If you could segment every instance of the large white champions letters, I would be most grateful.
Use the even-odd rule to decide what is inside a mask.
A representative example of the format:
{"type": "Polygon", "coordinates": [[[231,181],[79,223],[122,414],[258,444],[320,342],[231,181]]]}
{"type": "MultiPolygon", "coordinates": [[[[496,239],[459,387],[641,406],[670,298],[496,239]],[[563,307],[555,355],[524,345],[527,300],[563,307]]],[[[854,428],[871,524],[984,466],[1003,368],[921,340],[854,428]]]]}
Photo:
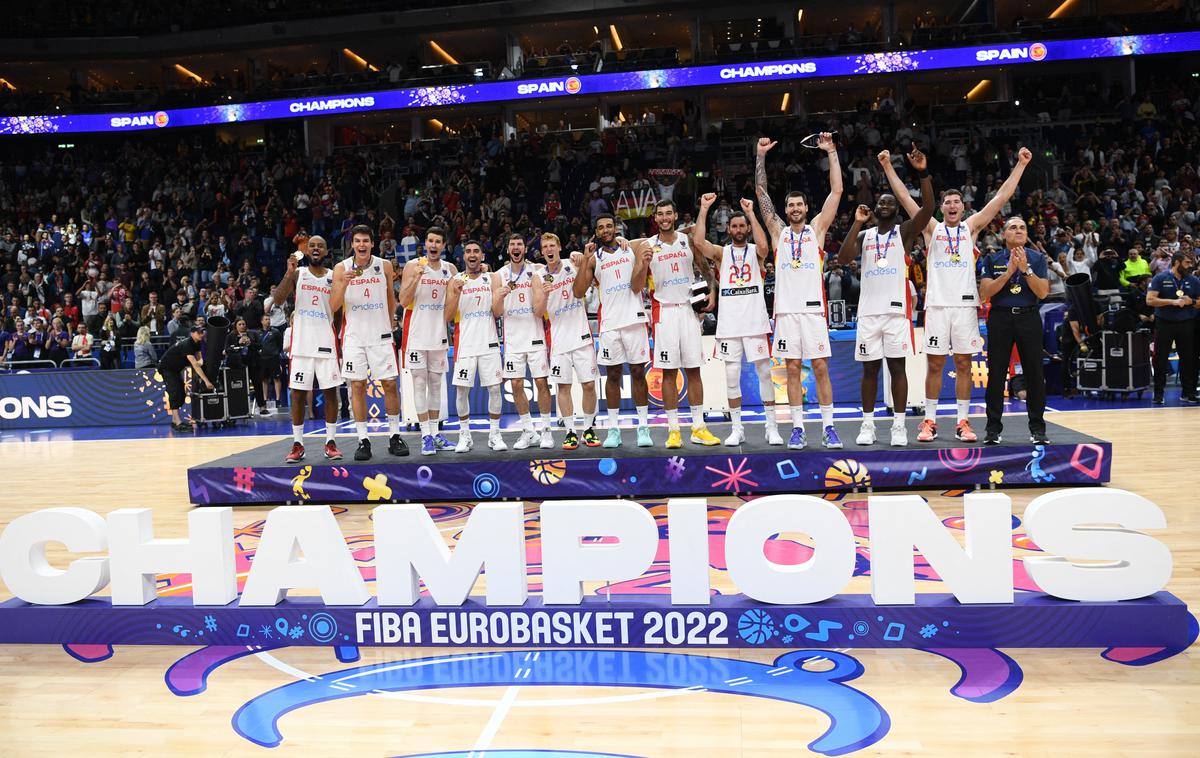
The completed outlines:
{"type": "MultiPolygon", "coordinates": [[[[156,573],[191,573],[195,605],[224,605],[237,598],[231,508],[200,508],[189,513],[187,539],[155,538],[149,509],[120,509],[104,518],[85,508],[61,507],[19,516],[0,533],[0,579],[17,598],[36,605],[69,605],[102,591],[111,581],[113,605],[142,605],[155,600],[156,573]],[[54,568],[46,554],[49,545],[60,544],[70,555],[54,568]]],[[[1045,554],[1023,560],[1030,577],[1047,594],[1068,600],[1113,602],[1144,597],[1165,588],[1173,565],[1167,546],[1138,530],[1166,528],[1164,513],[1146,498],[1123,490],[1097,487],[1062,490],[1037,497],[1025,511],[1025,531],[1045,554]]],[[[377,591],[380,606],[409,606],[419,601],[422,581],[436,605],[462,605],[484,572],[486,604],[520,606],[527,600],[525,513],[523,503],[479,503],[451,550],[422,504],[387,504],[374,509],[377,591]]],[[[914,604],[914,554],[922,554],[960,603],[1012,603],[1011,500],[1001,493],[973,493],[964,497],[963,547],[921,498],[910,494],[869,497],[872,599],[878,604],[914,604]]],[[[742,504],[730,519],[725,534],[725,562],[735,587],[753,601],[776,604],[814,604],[842,592],[854,571],[857,544],[845,514],[829,501],[806,495],[773,495],[742,504]],[[768,540],[792,534],[806,534],[812,557],[799,564],[776,564],[764,552],[768,540]]],[[[543,602],[549,605],[581,604],[585,582],[619,582],[640,578],[657,558],[662,561],[659,525],[643,505],[625,500],[547,501],[540,506],[543,602]]],[[[330,508],[316,505],[276,508],[269,513],[240,601],[243,606],[275,606],[294,588],[315,588],[327,605],[362,605],[372,597],[330,508]]],[[[706,605],[711,594],[707,501],[701,497],[669,499],[667,529],[672,604],[706,605]]]]}

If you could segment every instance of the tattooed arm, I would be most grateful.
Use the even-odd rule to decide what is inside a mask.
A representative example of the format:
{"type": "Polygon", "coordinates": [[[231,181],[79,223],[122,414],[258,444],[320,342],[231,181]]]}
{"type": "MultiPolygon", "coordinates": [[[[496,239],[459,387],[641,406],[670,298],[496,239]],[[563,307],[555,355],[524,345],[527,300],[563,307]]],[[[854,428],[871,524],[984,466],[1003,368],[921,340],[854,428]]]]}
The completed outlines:
{"type": "Polygon", "coordinates": [[[755,188],[761,214],[769,235],[773,239],[778,237],[782,230],[784,225],[774,208],[769,194],[765,161],[767,152],[778,143],[764,137],[759,139],[756,148],[755,188]]]}

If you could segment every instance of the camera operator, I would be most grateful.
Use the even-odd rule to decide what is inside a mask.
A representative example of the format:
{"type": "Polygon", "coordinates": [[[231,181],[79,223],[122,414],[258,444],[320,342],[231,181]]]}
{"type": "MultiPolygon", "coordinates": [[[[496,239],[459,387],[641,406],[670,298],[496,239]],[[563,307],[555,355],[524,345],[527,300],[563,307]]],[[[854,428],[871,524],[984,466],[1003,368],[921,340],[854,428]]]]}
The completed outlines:
{"type": "Polygon", "coordinates": [[[1097,291],[1117,291],[1121,288],[1120,277],[1124,269],[1124,262],[1119,259],[1117,251],[1112,248],[1107,248],[1101,251],[1100,256],[1092,271],[1092,277],[1097,291]]]}
{"type": "Polygon", "coordinates": [[[1154,381],[1154,404],[1163,405],[1170,349],[1173,343],[1179,355],[1179,373],[1183,402],[1193,404],[1200,402],[1196,395],[1195,336],[1196,301],[1200,300],[1200,280],[1191,273],[1195,262],[1181,252],[1172,256],[1172,268],[1154,277],[1147,292],[1146,304],[1155,308],[1154,381]]]}

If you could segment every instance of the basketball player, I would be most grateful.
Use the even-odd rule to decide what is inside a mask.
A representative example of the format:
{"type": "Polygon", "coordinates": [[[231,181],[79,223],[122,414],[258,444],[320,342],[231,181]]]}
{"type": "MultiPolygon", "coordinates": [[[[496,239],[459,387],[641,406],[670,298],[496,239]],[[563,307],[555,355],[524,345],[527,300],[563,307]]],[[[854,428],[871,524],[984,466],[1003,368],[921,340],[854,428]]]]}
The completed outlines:
{"type": "Polygon", "coordinates": [[[579,441],[573,407],[572,385],[577,379],[581,385],[583,412],[582,422],[584,445],[595,448],[601,444],[594,429],[597,402],[596,380],[599,376],[595,347],[583,299],[589,286],[579,275],[584,260],[581,253],[573,253],[569,261],[561,261],[561,241],[555,233],[544,233],[541,238],[541,251],[546,263],[542,275],[533,280],[534,311],[536,316],[549,318],[550,326],[550,375],[557,386],[558,412],[566,430],[563,448],[569,450],[577,449],[579,441]]]}
{"type": "Polygon", "coordinates": [[[456,322],[455,341],[455,360],[453,384],[456,388],[456,404],[459,421],[459,439],[454,449],[456,453],[468,453],[473,447],[471,430],[469,393],[478,375],[479,384],[488,391],[489,433],[489,448],[495,451],[507,450],[499,429],[502,401],[501,393],[502,379],[500,342],[495,319],[504,311],[506,293],[497,280],[483,269],[484,253],[478,241],[470,240],[464,243],[464,261],[466,270],[452,278],[449,284],[444,313],[447,322],[456,322]]]}
{"type": "Polygon", "coordinates": [[[273,306],[279,306],[295,293],[295,302],[289,349],[290,361],[291,417],[294,443],[284,462],[295,463],[304,459],[303,427],[309,394],[315,383],[323,392],[326,426],[325,458],[338,461],[343,457],[336,444],[336,428],[339,400],[338,387],[343,383],[339,368],[331,302],[333,275],[324,265],[328,245],[321,236],[307,238],[306,251],[298,251],[288,258],[287,272],[271,297],[273,306]]]}
{"type": "MultiPolygon", "coordinates": [[[[971,387],[971,359],[983,345],[978,326],[979,297],[975,276],[976,239],[1012,197],[1032,156],[1028,148],[1020,148],[1016,165],[997,193],[983,208],[964,219],[964,206],[961,191],[951,188],[942,193],[941,207],[943,220],[930,219],[923,230],[927,253],[925,340],[927,367],[925,386],[925,416],[919,427],[918,442],[928,442],[937,438],[937,399],[940,395],[946,354],[953,354],[956,377],[957,422],[955,437],[964,442],[978,441],[968,419],[971,387]]],[[[877,156],[890,185],[906,212],[914,217],[919,207],[891,164],[890,153],[884,150],[877,156]]]]}
{"type": "Polygon", "coordinates": [[[354,254],[334,267],[331,307],[334,311],[344,306],[342,330],[342,376],[351,383],[351,402],[359,443],[354,455],[356,462],[371,459],[371,446],[368,437],[366,387],[368,375],[381,384],[388,424],[389,453],[398,456],[408,456],[408,450],[399,433],[400,403],[395,379],[398,375],[398,364],[392,335],[396,328],[394,278],[391,263],[373,254],[373,232],[365,224],[351,228],[351,246],[354,254]]]}
{"type": "Polygon", "coordinates": [[[691,289],[693,281],[693,266],[696,261],[706,268],[707,260],[702,256],[695,260],[687,237],[676,232],[677,208],[673,200],[665,199],[655,205],[654,222],[657,233],[648,238],[635,240],[630,243],[635,255],[641,257],[649,256],[649,273],[653,287],[653,305],[654,365],[660,369],[662,377],[662,396],[668,423],[667,448],[680,448],[682,444],[678,413],[678,373],[681,368],[686,376],[688,396],[693,422],[690,438],[692,443],[708,446],[717,445],[720,441],[705,426],[703,391],[700,368],[703,363],[700,320],[691,306],[691,289]]]}
{"type": "Polygon", "coordinates": [[[548,380],[550,369],[546,346],[545,319],[533,313],[533,280],[541,275],[542,265],[526,262],[526,247],[522,235],[515,233],[510,236],[507,250],[510,261],[492,275],[494,288],[503,293],[503,339],[504,351],[503,376],[510,382],[514,403],[518,411],[522,433],[513,447],[518,450],[525,449],[537,442],[541,448],[552,448],[554,443],[550,429],[551,398],[548,380]],[[524,378],[527,371],[533,377],[541,419],[540,436],[530,415],[530,401],[524,390],[524,378]]]}
{"type": "Polygon", "coordinates": [[[437,419],[440,414],[445,375],[448,368],[448,340],[444,309],[449,281],[457,274],[456,266],[441,258],[446,242],[446,232],[435,225],[426,231],[425,256],[410,261],[404,266],[398,299],[405,310],[402,348],[405,368],[410,369],[414,388],[414,405],[421,427],[422,455],[433,455],[440,449],[448,449],[451,443],[437,430],[437,419]]]}
{"type": "Polygon", "coordinates": [[[693,247],[719,266],[716,278],[718,287],[717,356],[725,361],[726,387],[733,427],[732,434],[723,441],[726,446],[737,446],[746,442],[741,416],[741,365],[743,357],[754,366],[766,417],[765,434],[768,445],[783,445],[783,440],[778,431],[774,405],[774,387],[770,374],[770,326],[763,294],[763,266],[770,249],[765,232],[755,216],[753,200],[741,199],[741,211],[733,213],[728,222],[729,244],[718,246],[707,241],[705,228],[707,216],[716,197],[713,192],[701,196],[700,211],[692,235],[693,247]]]}
{"type": "Polygon", "coordinates": [[[887,360],[894,406],[890,443],[894,446],[907,446],[907,432],[904,424],[908,392],[905,359],[912,351],[912,301],[909,287],[907,251],[918,234],[931,219],[933,211],[932,181],[926,166],[926,156],[914,146],[907,158],[920,177],[922,204],[914,217],[899,224],[899,203],[894,195],[882,194],[877,201],[874,213],[878,226],[859,232],[872,214],[866,205],[858,205],[854,221],[840,249],[838,260],[844,264],[855,258],[862,250],[860,296],[858,305],[856,360],[863,363],[861,389],[863,420],[856,442],[861,446],[875,443],[874,408],[882,360],[887,360]]]}
{"type": "Polygon", "coordinates": [[[775,242],[775,314],[773,355],[784,359],[787,371],[787,390],[793,429],[787,444],[790,449],[803,449],[806,445],[803,417],[802,361],[811,360],[821,418],[823,446],[837,450],[843,446],[833,422],[832,388],[828,371],[828,360],[831,355],[823,274],[825,254],[822,246],[829,226],[837,216],[843,185],[838,152],[831,133],[820,133],[817,146],[826,152],[829,165],[830,190],[819,213],[809,223],[807,196],[801,192],[789,192],[785,197],[784,222],[775,211],[767,188],[766,155],[777,143],[762,137],[757,144],[756,192],[768,234],[775,242]]]}
{"type": "Polygon", "coordinates": [[[619,425],[619,407],[622,391],[622,366],[628,364],[632,394],[638,418],[636,437],[638,447],[652,446],[648,418],[648,391],[645,374],[645,365],[649,358],[647,319],[641,297],[646,278],[648,255],[635,256],[631,248],[617,240],[615,218],[610,214],[601,214],[595,224],[596,237],[585,245],[583,265],[576,279],[575,292],[586,291],[594,279],[597,283],[600,299],[599,324],[600,364],[606,367],[605,397],[607,406],[609,429],[602,446],[606,448],[620,447],[622,440],[619,425]]]}

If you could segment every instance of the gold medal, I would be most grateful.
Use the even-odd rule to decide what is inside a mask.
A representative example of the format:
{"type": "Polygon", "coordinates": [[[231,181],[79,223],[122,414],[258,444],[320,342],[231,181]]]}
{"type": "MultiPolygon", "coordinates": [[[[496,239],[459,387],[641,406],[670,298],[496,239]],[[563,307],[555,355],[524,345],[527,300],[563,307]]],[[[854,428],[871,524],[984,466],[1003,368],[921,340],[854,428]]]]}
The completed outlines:
{"type": "Polygon", "coordinates": [[[888,266],[888,261],[886,257],[882,258],[877,258],[876,262],[877,268],[884,268],[888,266]]]}
{"type": "Polygon", "coordinates": [[[553,276],[548,273],[544,275],[544,283],[549,284],[553,282],[553,276]]]}
{"type": "Polygon", "coordinates": [[[1183,297],[1185,293],[1183,289],[1177,289],[1175,293],[1176,297],[1183,297]]]}
{"type": "Polygon", "coordinates": [[[1022,291],[1023,287],[1019,284],[1013,284],[1009,289],[1010,293],[1014,294],[1018,294],[1022,291]]]}

